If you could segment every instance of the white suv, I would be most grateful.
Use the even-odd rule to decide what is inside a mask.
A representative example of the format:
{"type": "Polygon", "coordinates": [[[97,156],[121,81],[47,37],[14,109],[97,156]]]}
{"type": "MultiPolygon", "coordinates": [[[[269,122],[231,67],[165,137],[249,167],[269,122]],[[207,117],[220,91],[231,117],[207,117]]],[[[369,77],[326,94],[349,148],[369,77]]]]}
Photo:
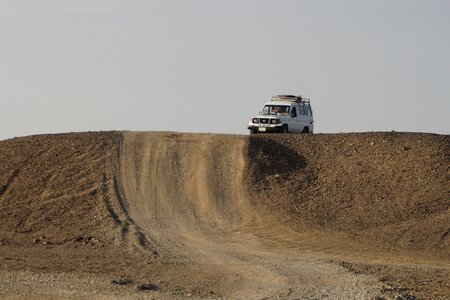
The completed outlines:
{"type": "Polygon", "coordinates": [[[259,115],[251,118],[248,127],[251,134],[259,132],[280,132],[285,133],[289,132],[306,133],[313,133],[313,114],[310,102],[310,99],[304,98],[302,96],[284,95],[273,96],[270,102],[267,102],[259,115]]]}

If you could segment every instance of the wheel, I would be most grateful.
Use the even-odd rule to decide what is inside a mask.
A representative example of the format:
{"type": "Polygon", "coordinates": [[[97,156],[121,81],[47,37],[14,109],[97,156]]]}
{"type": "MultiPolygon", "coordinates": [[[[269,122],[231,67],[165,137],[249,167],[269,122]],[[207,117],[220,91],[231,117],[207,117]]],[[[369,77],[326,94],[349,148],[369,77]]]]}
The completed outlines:
{"type": "Polygon", "coordinates": [[[254,129],[251,129],[250,131],[250,135],[256,134],[258,132],[254,129]]]}
{"type": "Polygon", "coordinates": [[[309,133],[310,131],[309,132],[309,127],[307,126],[305,126],[302,132],[303,133],[309,133]]]}
{"type": "Polygon", "coordinates": [[[280,130],[281,133],[288,133],[289,132],[288,127],[288,125],[283,125],[280,130]]]}

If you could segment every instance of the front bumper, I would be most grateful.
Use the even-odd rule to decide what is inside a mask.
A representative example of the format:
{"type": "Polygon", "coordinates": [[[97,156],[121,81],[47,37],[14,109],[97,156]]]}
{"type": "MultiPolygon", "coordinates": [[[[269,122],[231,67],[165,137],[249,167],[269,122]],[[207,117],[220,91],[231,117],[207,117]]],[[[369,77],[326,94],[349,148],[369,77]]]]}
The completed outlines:
{"type": "Polygon", "coordinates": [[[282,124],[278,125],[248,125],[248,130],[250,130],[256,132],[268,132],[272,133],[277,132],[282,132],[283,126],[282,124]]]}

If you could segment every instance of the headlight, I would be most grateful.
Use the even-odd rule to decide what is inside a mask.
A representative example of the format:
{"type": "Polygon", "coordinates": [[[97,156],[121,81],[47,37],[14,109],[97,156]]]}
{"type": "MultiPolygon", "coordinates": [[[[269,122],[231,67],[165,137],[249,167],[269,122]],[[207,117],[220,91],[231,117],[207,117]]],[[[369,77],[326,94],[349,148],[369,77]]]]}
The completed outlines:
{"type": "Polygon", "coordinates": [[[259,119],[257,118],[253,118],[252,121],[254,123],[259,123],[259,119]]]}
{"type": "Polygon", "coordinates": [[[280,120],[278,119],[273,119],[269,122],[272,124],[279,124],[280,122],[280,120]]]}

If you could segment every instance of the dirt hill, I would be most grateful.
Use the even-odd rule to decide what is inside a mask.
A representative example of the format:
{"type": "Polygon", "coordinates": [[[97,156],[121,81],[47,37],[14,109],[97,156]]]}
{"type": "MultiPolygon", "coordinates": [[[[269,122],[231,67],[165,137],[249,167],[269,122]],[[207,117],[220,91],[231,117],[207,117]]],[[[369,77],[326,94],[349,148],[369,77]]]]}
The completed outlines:
{"type": "Polygon", "coordinates": [[[259,193],[255,203],[268,207],[271,213],[277,212],[283,221],[300,231],[318,230],[323,232],[341,234],[373,248],[398,254],[403,251],[425,253],[450,258],[449,217],[450,193],[448,180],[449,136],[399,133],[378,133],[319,135],[263,136],[250,139],[248,154],[252,173],[250,186],[259,193]],[[263,197],[269,193],[271,197],[263,197]]]}
{"type": "Polygon", "coordinates": [[[0,295],[8,296],[75,297],[94,297],[223,298],[376,298],[404,297],[445,298],[450,292],[449,264],[450,258],[449,135],[390,133],[231,136],[227,135],[133,132],[105,132],[34,136],[0,141],[0,295]]]}

